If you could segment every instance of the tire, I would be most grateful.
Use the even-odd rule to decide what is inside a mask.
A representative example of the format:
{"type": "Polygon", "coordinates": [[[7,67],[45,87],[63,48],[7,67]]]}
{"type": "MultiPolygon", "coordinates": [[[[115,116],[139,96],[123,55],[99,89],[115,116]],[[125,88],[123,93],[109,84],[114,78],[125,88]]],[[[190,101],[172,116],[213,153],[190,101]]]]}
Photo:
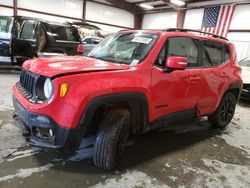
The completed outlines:
{"type": "Polygon", "coordinates": [[[111,109],[104,117],[99,128],[94,146],[93,160],[96,167],[106,170],[110,171],[110,170],[114,169],[117,163],[120,159],[124,151],[126,144],[130,131],[131,115],[130,111],[129,111],[125,109],[119,109],[115,108],[117,109],[111,109]]]}
{"type": "Polygon", "coordinates": [[[227,92],[223,97],[220,103],[220,104],[214,113],[208,116],[208,120],[212,125],[213,127],[222,129],[226,127],[230,122],[232,119],[234,115],[235,110],[237,101],[235,96],[233,93],[229,92],[227,92]]]}

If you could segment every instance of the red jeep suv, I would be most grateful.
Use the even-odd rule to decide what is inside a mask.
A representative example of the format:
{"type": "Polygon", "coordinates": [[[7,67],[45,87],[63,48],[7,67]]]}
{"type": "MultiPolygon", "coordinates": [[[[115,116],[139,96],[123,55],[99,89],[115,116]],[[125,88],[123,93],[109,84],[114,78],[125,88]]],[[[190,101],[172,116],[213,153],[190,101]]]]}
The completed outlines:
{"type": "Polygon", "coordinates": [[[166,30],[140,30],[122,31],[108,37],[103,41],[87,56],[40,58],[26,61],[23,66],[19,80],[13,88],[13,100],[16,115],[21,119],[28,131],[27,138],[29,143],[34,146],[49,148],[78,148],[83,138],[96,135],[96,140],[94,144],[93,161],[97,167],[109,170],[114,168],[124,150],[129,134],[140,134],[153,129],[204,116],[208,116],[208,120],[214,127],[223,128],[230,123],[235,111],[236,103],[242,87],[241,68],[237,65],[235,48],[227,39],[219,36],[192,30],[178,29],[170,29],[166,30]]]}

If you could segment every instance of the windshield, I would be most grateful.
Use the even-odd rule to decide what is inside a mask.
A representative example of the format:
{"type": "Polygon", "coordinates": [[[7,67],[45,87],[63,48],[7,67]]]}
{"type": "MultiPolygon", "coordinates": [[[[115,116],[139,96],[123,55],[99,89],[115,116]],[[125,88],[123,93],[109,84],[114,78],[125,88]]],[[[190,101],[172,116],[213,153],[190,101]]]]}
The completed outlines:
{"type": "Polygon", "coordinates": [[[246,60],[244,60],[239,63],[241,66],[245,66],[250,67],[250,59],[246,60]]]}
{"type": "Polygon", "coordinates": [[[156,34],[152,34],[139,32],[137,33],[120,33],[112,35],[108,37],[99,44],[88,56],[106,61],[108,61],[118,63],[128,64],[135,65],[142,61],[147,55],[153,46],[158,36],[156,34]]]}
{"type": "Polygon", "coordinates": [[[3,38],[9,38],[11,29],[12,19],[11,17],[0,17],[0,37],[3,38]]]}

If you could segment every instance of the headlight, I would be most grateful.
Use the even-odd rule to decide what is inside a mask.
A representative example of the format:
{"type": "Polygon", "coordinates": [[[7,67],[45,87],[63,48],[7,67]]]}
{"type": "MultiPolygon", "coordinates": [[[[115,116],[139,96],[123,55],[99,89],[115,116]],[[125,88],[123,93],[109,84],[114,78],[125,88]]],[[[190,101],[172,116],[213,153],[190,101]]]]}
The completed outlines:
{"type": "Polygon", "coordinates": [[[53,85],[52,81],[48,78],[47,78],[44,83],[44,89],[43,87],[44,91],[44,96],[48,99],[50,99],[52,97],[53,93],[53,85]]]}

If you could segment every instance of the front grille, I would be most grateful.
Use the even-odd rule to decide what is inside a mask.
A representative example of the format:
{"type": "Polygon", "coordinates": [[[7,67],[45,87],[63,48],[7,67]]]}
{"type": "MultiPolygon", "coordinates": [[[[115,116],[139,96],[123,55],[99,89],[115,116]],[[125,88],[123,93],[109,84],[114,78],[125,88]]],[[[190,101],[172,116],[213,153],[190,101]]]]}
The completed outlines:
{"type": "Polygon", "coordinates": [[[35,102],[35,88],[37,80],[40,76],[35,74],[28,71],[26,71],[22,69],[20,73],[20,79],[18,83],[17,82],[17,87],[24,97],[28,99],[32,102],[35,102]]]}
{"type": "Polygon", "coordinates": [[[20,83],[23,88],[32,95],[33,95],[33,90],[35,85],[36,77],[35,75],[27,71],[21,70],[20,77],[20,83]]]}
{"type": "Polygon", "coordinates": [[[30,99],[34,96],[26,90],[21,86],[20,82],[19,81],[16,85],[19,90],[25,98],[30,99]]]}

